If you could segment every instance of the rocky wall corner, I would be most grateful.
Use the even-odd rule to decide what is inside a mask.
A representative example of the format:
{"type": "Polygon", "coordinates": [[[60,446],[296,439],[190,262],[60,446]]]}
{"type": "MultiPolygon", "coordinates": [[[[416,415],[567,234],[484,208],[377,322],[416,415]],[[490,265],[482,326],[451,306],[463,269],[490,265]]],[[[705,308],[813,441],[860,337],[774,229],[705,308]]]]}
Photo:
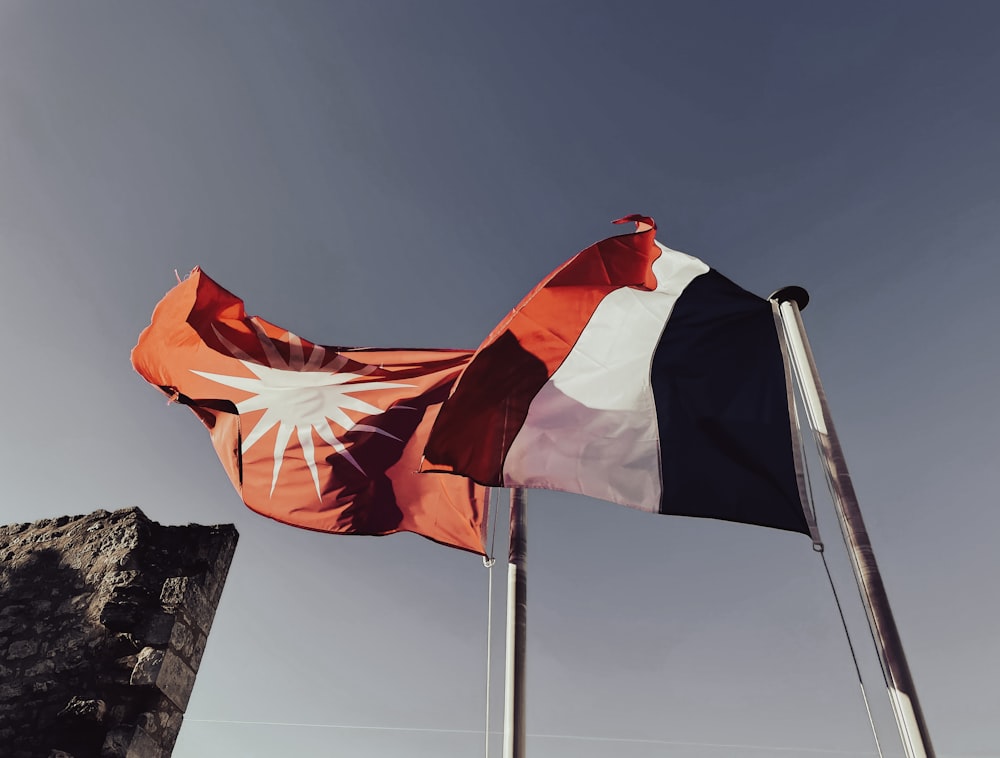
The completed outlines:
{"type": "Polygon", "coordinates": [[[149,520],[140,510],[133,508],[0,527],[0,758],[168,758],[176,741],[238,538],[235,526],[162,526],[149,520]]]}

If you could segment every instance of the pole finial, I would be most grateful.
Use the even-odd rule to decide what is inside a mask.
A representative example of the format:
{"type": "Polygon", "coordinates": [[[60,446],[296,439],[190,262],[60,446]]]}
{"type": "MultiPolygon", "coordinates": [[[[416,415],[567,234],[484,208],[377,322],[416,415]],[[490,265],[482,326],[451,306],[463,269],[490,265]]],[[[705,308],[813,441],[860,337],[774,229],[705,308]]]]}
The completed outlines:
{"type": "Polygon", "coordinates": [[[780,303],[790,301],[794,301],[797,305],[800,311],[804,310],[809,303],[810,297],[807,291],[802,287],[794,285],[780,288],[769,296],[768,300],[776,300],[780,303]]]}

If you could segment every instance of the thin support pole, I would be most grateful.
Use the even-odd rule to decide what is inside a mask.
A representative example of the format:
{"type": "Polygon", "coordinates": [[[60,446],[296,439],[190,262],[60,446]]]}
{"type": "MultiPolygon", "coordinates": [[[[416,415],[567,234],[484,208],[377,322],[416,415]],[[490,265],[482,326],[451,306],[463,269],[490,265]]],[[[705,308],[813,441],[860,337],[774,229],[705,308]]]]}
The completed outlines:
{"type": "Polygon", "coordinates": [[[526,623],[526,496],[524,488],[512,488],[510,507],[510,539],[508,567],[506,659],[504,729],[504,758],[525,758],[525,657],[526,623]]]}
{"type": "Polygon", "coordinates": [[[907,758],[935,758],[928,730],[923,716],[885,589],[862,516],[840,443],[835,431],[822,386],[800,314],[799,303],[808,303],[808,297],[802,288],[788,287],[775,293],[771,298],[779,301],[781,318],[810,425],[818,441],[839,520],[882,667],[892,707],[907,758]]]}

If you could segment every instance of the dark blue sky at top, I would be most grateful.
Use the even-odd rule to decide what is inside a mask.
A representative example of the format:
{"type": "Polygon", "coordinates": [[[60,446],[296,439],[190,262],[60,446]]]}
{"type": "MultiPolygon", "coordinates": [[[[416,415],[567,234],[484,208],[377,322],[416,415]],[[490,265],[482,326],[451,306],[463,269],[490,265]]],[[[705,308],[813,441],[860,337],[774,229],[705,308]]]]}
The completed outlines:
{"type": "MultiPolygon", "coordinates": [[[[1000,756],[994,681],[1000,676],[1000,619],[995,602],[997,511],[998,340],[1000,107],[1000,6],[995,3],[730,2],[594,3],[355,2],[73,3],[6,1],[0,5],[0,306],[6,334],[0,384],[6,398],[0,472],[7,484],[3,523],[136,504],[162,523],[235,521],[243,537],[175,756],[368,755],[469,756],[481,747],[479,735],[213,724],[213,720],[480,730],[486,573],[476,560],[407,535],[376,540],[325,537],[280,527],[242,508],[195,419],[143,384],[128,366],[127,353],[175,274],[197,265],[247,302],[248,310],[320,343],[347,345],[473,347],[537,280],[577,250],[616,231],[608,221],[635,211],[656,217],[664,244],[694,254],[758,295],[795,282],[813,294],[805,319],[940,757],[1000,756]]],[[[831,598],[805,538],[735,525],[648,516],[566,495],[531,493],[529,732],[532,756],[761,756],[782,747],[875,754],[831,598]],[[649,739],[649,743],[587,741],[581,737],[649,739]]],[[[866,673],[890,755],[899,755],[873,658],[866,673]]],[[[846,600],[853,596],[845,566],[832,555],[846,600]]],[[[837,530],[829,512],[822,523],[833,553],[837,530]]]]}

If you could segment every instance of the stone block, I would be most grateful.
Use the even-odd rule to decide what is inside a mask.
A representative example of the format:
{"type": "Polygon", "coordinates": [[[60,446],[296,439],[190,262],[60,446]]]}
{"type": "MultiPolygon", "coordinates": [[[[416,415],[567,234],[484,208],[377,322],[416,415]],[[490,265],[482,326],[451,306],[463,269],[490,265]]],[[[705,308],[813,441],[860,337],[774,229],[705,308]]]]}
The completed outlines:
{"type": "Polygon", "coordinates": [[[156,740],[140,726],[115,728],[109,732],[101,748],[100,758],[168,758],[169,754],[164,754],[156,740]]]}
{"type": "Polygon", "coordinates": [[[191,656],[189,660],[189,665],[197,672],[200,667],[200,663],[204,653],[207,642],[207,633],[198,632],[192,650],[191,656]]]}
{"type": "Polygon", "coordinates": [[[177,656],[168,650],[166,654],[156,683],[158,688],[165,695],[182,711],[186,709],[195,682],[195,672],[177,656]]]}
{"type": "Polygon", "coordinates": [[[186,708],[195,681],[195,673],[187,664],[170,649],[162,650],[147,647],[141,651],[129,682],[136,686],[154,686],[182,711],[186,708]]]}
{"type": "Polygon", "coordinates": [[[25,670],[25,675],[29,677],[37,677],[53,673],[56,667],[54,661],[50,659],[45,659],[30,667],[25,670]]]}
{"type": "Polygon", "coordinates": [[[205,595],[213,606],[218,604],[235,551],[238,539],[238,534],[232,525],[212,526],[212,539],[205,542],[199,552],[205,565],[225,567],[225,570],[209,572],[205,575],[202,588],[205,595]]]}
{"type": "Polygon", "coordinates": [[[193,651],[194,653],[195,634],[188,625],[182,622],[177,622],[173,627],[169,641],[169,647],[185,660],[190,661],[193,651]]]}
{"type": "Polygon", "coordinates": [[[161,741],[166,749],[172,749],[180,730],[183,720],[183,712],[179,710],[172,710],[166,717],[162,726],[161,741]]]}
{"type": "Polygon", "coordinates": [[[137,686],[155,686],[157,678],[164,659],[165,651],[149,647],[141,649],[131,675],[130,684],[137,686]]]}
{"type": "Polygon", "coordinates": [[[164,754],[157,741],[144,730],[140,727],[136,727],[132,739],[124,758],[164,758],[164,754]]]}
{"type": "Polygon", "coordinates": [[[19,640],[12,643],[9,647],[7,653],[8,660],[16,660],[25,658],[33,655],[37,653],[39,648],[39,643],[35,640],[19,640]]]}
{"type": "Polygon", "coordinates": [[[192,625],[206,632],[210,629],[214,614],[214,607],[208,601],[201,589],[192,577],[182,576],[169,578],[164,582],[161,592],[160,599],[166,611],[181,615],[192,625]]]}
{"type": "Polygon", "coordinates": [[[88,606],[92,597],[92,593],[77,593],[63,600],[58,607],[56,611],[56,615],[79,615],[88,606]]]}
{"type": "Polygon", "coordinates": [[[100,758],[125,758],[129,748],[135,729],[134,727],[118,727],[109,730],[101,747],[100,758]]]}

